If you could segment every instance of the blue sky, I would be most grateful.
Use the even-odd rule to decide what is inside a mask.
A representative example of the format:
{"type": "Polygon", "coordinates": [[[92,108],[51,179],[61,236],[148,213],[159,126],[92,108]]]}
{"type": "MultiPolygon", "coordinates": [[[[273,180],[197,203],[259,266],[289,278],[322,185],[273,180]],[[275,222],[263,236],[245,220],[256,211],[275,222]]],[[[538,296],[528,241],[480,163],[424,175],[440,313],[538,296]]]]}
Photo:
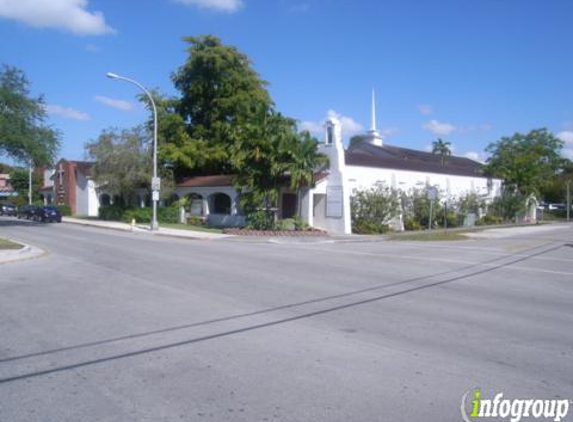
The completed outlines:
{"type": "Polygon", "coordinates": [[[565,156],[573,157],[573,2],[567,0],[144,0],[0,0],[0,62],[23,68],[31,82],[34,93],[45,95],[51,124],[63,131],[62,156],[69,159],[84,159],[84,143],[95,138],[108,127],[130,127],[144,121],[149,113],[136,101],[137,89],[129,84],[104,78],[107,71],[130,77],[166,93],[175,94],[169,75],[186,60],[183,36],[213,33],[250,56],[262,77],[270,83],[269,89],[279,111],[300,121],[300,126],[314,131],[322,140],[321,125],[327,115],[338,115],[347,136],[369,127],[370,89],[376,89],[378,107],[377,124],[388,144],[425,150],[437,136],[452,142],[456,154],[482,158],[485,145],[515,132],[546,126],[566,142],[565,156]]]}

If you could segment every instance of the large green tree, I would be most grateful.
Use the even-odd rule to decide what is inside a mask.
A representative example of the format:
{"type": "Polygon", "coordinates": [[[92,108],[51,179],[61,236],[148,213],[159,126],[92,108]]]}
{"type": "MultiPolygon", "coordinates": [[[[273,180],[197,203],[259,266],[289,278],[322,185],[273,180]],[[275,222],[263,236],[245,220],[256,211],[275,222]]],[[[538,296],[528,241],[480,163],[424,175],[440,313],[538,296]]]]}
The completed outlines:
{"type": "Polygon", "coordinates": [[[234,47],[223,44],[220,39],[212,35],[196,37],[185,37],[184,41],[189,44],[187,61],[171,76],[175,86],[181,95],[179,99],[164,103],[167,110],[176,111],[179,117],[172,117],[170,122],[163,124],[163,130],[176,135],[169,138],[162,146],[162,158],[171,162],[178,168],[187,167],[195,173],[233,172],[230,163],[229,148],[233,142],[232,133],[237,126],[244,125],[253,120],[257,110],[262,107],[268,109],[273,105],[266,87],[267,83],[255,71],[249,58],[234,47]]]}
{"type": "MultiPolygon", "coordinates": [[[[134,202],[135,189],[143,187],[149,187],[152,174],[152,146],[147,131],[140,127],[127,130],[121,130],[111,129],[103,131],[97,139],[86,144],[86,150],[89,158],[95,162],[92,171],[92,177],[105,191],[113,196],[119,196],[126,205],[134,202]]],[[[170,176],[163,171],[162,178],[162,195],[170,196],[170,176]]]]}
{"type": "Polygon", "coordinates": [[[59,133],[46,124],[46,112],[43,97],[33,97],[30,92],[29,83],[23,71],[14,67],[4,65],[0,72],[0,154],[5,154],[18,161],[30,162],[40,166],[52,163],[55,159],[59,146],[59,133]]]}
{"type": "Polygon", "coordinates": [[[499,141],[489,144],[485,151],[491,155],[485,167],[486,173],[503,179],[506,190],[521,195],[539,194],[551,181],[556,173],[561,170],[565,162],[560,153],[564,143],[546,129],[534,129],[526,134],[516,133],[510,137],[502,137],[499,141]]]}

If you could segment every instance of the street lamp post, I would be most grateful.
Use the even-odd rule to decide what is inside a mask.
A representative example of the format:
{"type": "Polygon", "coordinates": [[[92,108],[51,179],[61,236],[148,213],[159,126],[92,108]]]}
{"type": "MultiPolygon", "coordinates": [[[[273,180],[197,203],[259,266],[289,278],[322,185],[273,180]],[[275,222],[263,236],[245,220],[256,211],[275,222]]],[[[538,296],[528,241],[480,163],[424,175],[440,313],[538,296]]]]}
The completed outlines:
{"type": "Polygon", "coordinates": [[[31,159],[30,158],[28,173],[28,205],[32,205],[32,166],[33,164],[31,159]]]}
{"type": "Polygon", "coordinates": [[[153,211],[150,229],[153,231],[158,229],[159,227],[157,219],[157,204],[159,200],[160,180],[157,175],[157,137],[158,123],[156,106],[152,96],[144,86],[135,80],[109,72],[105,75],[112,79],[116,79],[125,81],[134,84],[146,94],[150,101],[152,106],[154,118],[153,148],[153,177],[151,182],[152,192],[152,201],[153,211]]]}
{"type": "Polygon", "coordinates": [[[572,205],[571,202],[571,196],[570,189],[571,179],[569,179],[566,184],[567,190],[567,195],[566,202],[567,212],[566,214],[567,218],[567,222],[571,221],[570,220],[570,214],[572,205]]]}

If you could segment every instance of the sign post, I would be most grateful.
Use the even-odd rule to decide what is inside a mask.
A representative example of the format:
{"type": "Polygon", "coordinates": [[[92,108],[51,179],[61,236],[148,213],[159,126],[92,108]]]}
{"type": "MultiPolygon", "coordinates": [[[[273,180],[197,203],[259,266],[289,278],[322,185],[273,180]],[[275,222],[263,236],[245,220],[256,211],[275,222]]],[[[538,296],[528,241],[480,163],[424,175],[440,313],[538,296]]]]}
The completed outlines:
{"type": "Polygon", "coordinates": [[[437,198],[437,191],[436,187],[432,186],[428,188],[428,191],[427,196],[430,201],[429,220],[428,226],[429,228],[429,232],[431,232],[432,228],[433,207],[434,202],[437,198]]]}

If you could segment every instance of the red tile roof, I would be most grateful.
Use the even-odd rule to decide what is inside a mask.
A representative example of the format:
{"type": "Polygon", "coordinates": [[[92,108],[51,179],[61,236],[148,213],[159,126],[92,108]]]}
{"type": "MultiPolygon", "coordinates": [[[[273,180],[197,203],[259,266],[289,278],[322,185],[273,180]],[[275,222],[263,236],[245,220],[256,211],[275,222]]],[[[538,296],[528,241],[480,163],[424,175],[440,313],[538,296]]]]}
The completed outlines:
{"type": "Polygon", "coordinates": [[[186,179],[177,185],[177,187],[213,187],[232,186],[234,175],[210,175],[208,176],[199,176],[193,177],[186,179]]]}

